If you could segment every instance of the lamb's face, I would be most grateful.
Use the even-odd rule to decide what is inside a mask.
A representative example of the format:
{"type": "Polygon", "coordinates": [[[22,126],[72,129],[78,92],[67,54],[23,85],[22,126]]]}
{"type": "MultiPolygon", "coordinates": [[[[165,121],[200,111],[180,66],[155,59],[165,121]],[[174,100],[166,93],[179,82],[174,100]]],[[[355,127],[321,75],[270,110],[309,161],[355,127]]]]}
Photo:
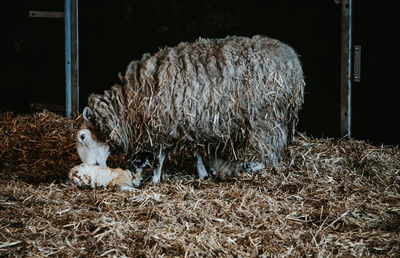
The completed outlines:
{"type": "Polygon", "coordinates": [[[98,165],[106,167],[106,161],[110,153],[109,146],[105,143],[99,140],[90,129],[84,128],[78,131],[77,136],[77,150],[82,162],[91,165],[98,165]]]}

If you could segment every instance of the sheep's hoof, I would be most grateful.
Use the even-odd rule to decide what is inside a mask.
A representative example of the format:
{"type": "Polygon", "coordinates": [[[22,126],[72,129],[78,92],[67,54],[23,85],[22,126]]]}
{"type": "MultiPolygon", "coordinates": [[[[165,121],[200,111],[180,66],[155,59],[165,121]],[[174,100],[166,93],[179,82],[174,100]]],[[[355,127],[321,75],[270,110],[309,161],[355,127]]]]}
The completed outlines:
{"type": "Polygon", "coordinates": [[[201,180],[205,180],[204,179],[208,178],[208,174],[203,175],[199,176],[200,181],[201,180]]]}
{"type": "Polygon", "coordinates": [[[199,164],[197,167],[199,179],[202,180],[206,179],[208,176],[208,174],[203,164],[202,163],[200,167],[199,164]]]}
{"type": "Polygon", "coordinates": [[[197,170],[199,178],[202,180],[208,177],[208,174],[203,163],[201,155],[196,151],[195,153],[194,151],[194,155],[197,159],[197,170]]]}
{"type": "Polygon", "coordinates": [[[160,181],[160,174],[155,173],[152,179],[152,183],[154,184],[158,184],[160,181]]]}

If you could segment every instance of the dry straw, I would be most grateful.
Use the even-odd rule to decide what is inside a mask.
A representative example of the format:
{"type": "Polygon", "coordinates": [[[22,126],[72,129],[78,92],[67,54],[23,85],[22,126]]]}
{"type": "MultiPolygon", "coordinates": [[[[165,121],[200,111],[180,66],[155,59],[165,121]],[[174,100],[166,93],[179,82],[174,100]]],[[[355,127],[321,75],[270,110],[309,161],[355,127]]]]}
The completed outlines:
{"type": "MultiPolygon", "coordinates": [[[[334,256],[398,256],[400,249],[400,151],[397,147],[385,146],[373,146],[365,142],[353,140],[313,139],[303,135],[297,135],[289,149],[291,155],[280,168],[269,167],[254,175],[244,175],[231,182],[217,182],[211,179],[200,181],[189,171],[167,171],[162,182],[158,185],[144,184],[142,188],[131,191],[116,191],[104,189],[78,189],[63,182],[69,169],[80,162],[75,150],[74,135],[82,119],[70,120],[46,111],[34,115],[0,114],[0,256],[45,256],[49,255],[66,256],[139,256],[301,256],[308,255],[325,257],[334,256]]],[[[123,166],[124,155],[112,155],[109,166],[123,166]]]]}

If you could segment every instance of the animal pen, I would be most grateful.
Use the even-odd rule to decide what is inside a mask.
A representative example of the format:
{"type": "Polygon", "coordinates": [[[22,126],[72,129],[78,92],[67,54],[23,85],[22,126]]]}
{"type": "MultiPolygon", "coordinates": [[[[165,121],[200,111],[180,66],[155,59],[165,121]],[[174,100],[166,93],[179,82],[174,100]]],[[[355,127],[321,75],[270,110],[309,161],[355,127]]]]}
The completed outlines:
{"type": "MultiPolygon", "coordinates": [[[[257,173],[244,173],[228,180],[200,179],[196,176],[194,163],[182,163],[174,157],[166,158],[165,171],[159,184],[145,183],[139,187],[124,191],[113,188],[79,188],[68,182],[68,171],[81,163],[76,148],[76,134],[85,118],[71,110],[78,110],[78,102],[70,100],[68,117],[46,110],[30,114],[20,114],[9,112],[0,112],[0,256],[128,256],[165,256],[194,257],[201,256],[224,257],[317,256],[321,257],[342,256],[398,256],[400,252],[400,150],[398,146],[377,145],[347,137],[339,138],[314,138],[297,131],[281,163],[268,165],[257,173]]],[[[126,153],[111,153],[106,164],[112,168],[125,168],[127,157],[126,153]]],[[[350,103],[346,99],[341,104],[342,130],[343,136],[348,135],[349,126],[348,121],[350,103]]],[[[352,65],[348,52],[342,60],[345,73],[352,65]]],[[[71,98],[78,98],[77,72],[72,87],[71,98]]],[[[342,92],[349,95],[349,77],[342,80],[342,92]]],[[[76,63],[67,73],[72,74],[78,70],[76,63]]],[[[342,1],[344,12],[348,10],[348,1],[342,1]]],[[[350,44],[348,38],[344,38],[344,48],[350,44]]],[[[348,33],[348,27],[344,26],[342,33],[348,33]]]]}

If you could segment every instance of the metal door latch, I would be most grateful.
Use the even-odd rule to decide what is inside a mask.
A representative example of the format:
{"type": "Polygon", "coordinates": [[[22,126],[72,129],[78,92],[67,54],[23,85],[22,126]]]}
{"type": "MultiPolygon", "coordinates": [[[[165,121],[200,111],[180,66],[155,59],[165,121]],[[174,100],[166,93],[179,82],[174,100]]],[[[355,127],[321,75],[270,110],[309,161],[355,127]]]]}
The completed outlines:
{"type": "Polygon", "coordinates": [[[354,48],[354,58],[353,75],[353,81],[356,82],[360,82],[361,77],[361,46],[359,45],[355,45],[354,48]]]}

